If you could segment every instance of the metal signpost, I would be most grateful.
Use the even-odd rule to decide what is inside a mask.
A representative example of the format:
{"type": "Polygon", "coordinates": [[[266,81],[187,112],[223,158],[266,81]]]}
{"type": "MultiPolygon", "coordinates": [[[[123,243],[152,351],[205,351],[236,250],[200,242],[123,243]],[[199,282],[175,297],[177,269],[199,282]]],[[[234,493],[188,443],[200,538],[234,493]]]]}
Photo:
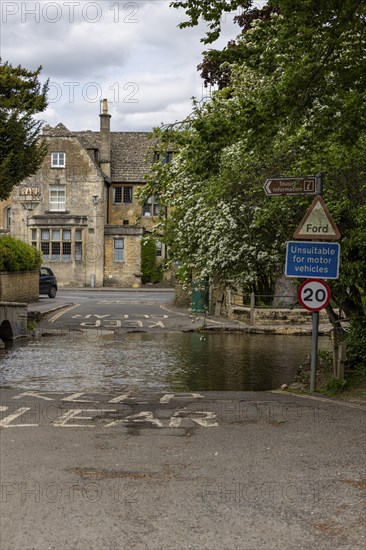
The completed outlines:
{"type": "Polygon", "coordinates": [[[267,179],[264,185],[266,196],[288,196],[317,195],[293,235],[297,239],[305,239],[305,241],[291,241],[287,243],[285,274],[287,277],[302,278],[308,279],[299,286],[298,293],[298,298],[301,305],[312,313],[312,340],[310,392],[314,392],[316,387],[316,375],[318,348],[319,311],[327,307],[330,302],[331,295],[329,286],[321,279],[337,279],[339,275],[340,244],[322,241],[332,241],[340,239],[341,235],[322,198],[323,184],[323,174],[319,173],[316,177],[292,178],[275,178],[267,179]]]}
{"type": "Polygon", "coordinates": [[[319,311],[327,307],[330,302],[331,296],[331,292],[329,286],[322,280],[310,279],[312,280],[307,280],[301,284],[298,290],[298,299],[301,305],[306,309],[312,312],[312,335],[311,358],[310,392],[314,392],[316,387],[316,370],[317,366],[318,344],[319,311]]]}

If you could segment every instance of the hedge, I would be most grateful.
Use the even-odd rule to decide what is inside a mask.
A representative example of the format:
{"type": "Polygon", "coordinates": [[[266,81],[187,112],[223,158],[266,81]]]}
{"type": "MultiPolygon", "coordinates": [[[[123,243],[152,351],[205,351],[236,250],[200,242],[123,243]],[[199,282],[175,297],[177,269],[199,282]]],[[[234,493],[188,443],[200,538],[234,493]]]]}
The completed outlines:
{"type": "Polygon", "coordinates": [[[33,270],[39,268],[42,262],[42,256],[40,251],[27,244],[22,241],[9,236],[0,236],[0,272],[3,271],[12,272],[33,270]]]}

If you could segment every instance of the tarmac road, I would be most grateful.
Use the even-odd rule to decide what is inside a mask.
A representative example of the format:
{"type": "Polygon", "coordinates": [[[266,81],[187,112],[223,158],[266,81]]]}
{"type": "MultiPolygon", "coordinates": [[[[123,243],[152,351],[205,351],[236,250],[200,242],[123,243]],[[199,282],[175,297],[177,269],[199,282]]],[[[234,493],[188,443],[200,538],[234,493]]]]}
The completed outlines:
{"type": "Polygon", "coordinates": [[[170,289],[71,289],[64,289],[59,291],[56,298],[41,297],[39,302],[29,304],[28,311],[35,315],[40,314],[43,318],[40,326],[52,329],[92,329],[122,331],[136,330],[147,332],[190,331],[200,329],[204,322],[207,328],[216,329],[220,328],[241,330],[240,323],[222,318],[215,318],[211,316],[206,316],[202,313],[192,314],[189,309],[180,309],[173,306],[174,291],[170,289]]]}
{"type": "MultiPolygon", "coordinates": [[[[72,393],[32,392],[4,387],[0,394],[0,449],[1,503],[0,548],[4,550],[310,550],[364,550],[366,543],[365,503],[366,483],[365,407],[318,397],[301,397],[281,392],[205,392],[189,394],[157,393],[142,390],[138,393],[122,388],[106,393],[90,393],[80,390],[72,393]]],[[[44,300],[30,306],[31,311],[48,312],[50,307],[90,303],[90,296],[80,292],[79,302],[73,292],[63,290],[55,301],[44,300]]],[[[203,320],[185,313],[181,327],[186,330],[203,320]]],[[[149,330],[176,330],[178,316],[172,316],[171,325],[149,330]]],[[[80,306],[65,315],[90,315],[80,306]]],[[[140,310],[138,315],[155,315],[154,310],[140,310]]],[[[110,298],[103,292],[103,298],[94,294],[96,301],[110,298]]],[[[90,319],[74,318],[78,324],[90,319]]],[[[130,294],[126,301],[138,296],[143,294],[130,294]]],[[[135,310],[119,312],[131,316],[135,310]]],[[[47,327],[54,314],[47,315],[47,327]]],[[[121,299],[116,292],[110,299],[121,299]]]]}
{"type": "Polygon", "coordinates": [[[339,549],[360,550],[365,548],[365,410],[361,407],[324,399],[296,397],[288,394],[264,392],[181,394],[128,393],[92,394],[77,392],[73,394],[29,393],[6,389],[2,391],[1,454],[1,531],[0,546],[2,550],[75,550],[133,549],[140,550],[250,550],[339,549]]]}

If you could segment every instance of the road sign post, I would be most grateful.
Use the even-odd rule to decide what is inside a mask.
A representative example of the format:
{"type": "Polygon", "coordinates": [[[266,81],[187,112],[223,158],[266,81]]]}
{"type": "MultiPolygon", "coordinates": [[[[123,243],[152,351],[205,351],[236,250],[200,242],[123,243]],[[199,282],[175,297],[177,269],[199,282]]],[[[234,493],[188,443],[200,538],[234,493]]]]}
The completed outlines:
{"type": "Polygon", "coordinates": [[[303,282],[298,289],[298,300],[303,307],[312,312],[312,334],[311,359],[310,393],[313,393],[316,388],[316,372],[317,368],[318,346],[319,322],[319,311],[327,307],[331,298],[331,292],[329,286],[322,280],[311,279],[303,282]]]}
{"type": "Polygon", "coordinates": [[[267,179],[264,185],[264,190],[267,196],[287,196],[317,195],[293,235],[297,239],[304,239],[304,241],[292,241],[287,243],[285,273],[286,277],[305,278],[313,277],[313,279],[306,281],[299,287],[298,298],[302,306],[312,312],[312,342],[310,391],[314,393],[316,385],[316,369],[317,363],[318,341],[319,310],[326,308],[330,301],[330,288],[321,279],[337,279],[339,275],[339,263],[340,247],[338,243],[324,241],[335,241],[342,237],[322,197],[323,191],[323,173],[319,172],[316,177],[311,176],[298,178],[273,178],[267,179]]]}
{"type": "Polygon", "coordinates": [[[316,373],[317,369],[318,347],[319,323],[319,312],[317,311],[312,313],[312,333],[311,356],[311,360],[310,383],[310,393],[314,393],[316,388],[316,373]]]}

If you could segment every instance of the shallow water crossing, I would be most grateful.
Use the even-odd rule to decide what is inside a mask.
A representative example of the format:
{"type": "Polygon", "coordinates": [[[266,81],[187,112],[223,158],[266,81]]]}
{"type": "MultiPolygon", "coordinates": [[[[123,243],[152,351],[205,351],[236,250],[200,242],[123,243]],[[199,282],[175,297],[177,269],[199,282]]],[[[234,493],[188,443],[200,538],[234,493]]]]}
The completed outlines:
{"type": "MultiPolygon", "coordinates": [[[[298,368],[310,353],[311,342],[308,336],[262,335],[238,333],[170,333],[164,334],[126,333],[116,334],[109,332],[87,331],[83,334],[72,333],[17,342],[0,351],[0,378],[1,386],[51,391],[108,390],[124,388],[163,390],[180,392],[191,391],[255,391],[277,389],[284,383],[291,384],[298,368]]],[[[320,338],[320,348],[329,349],[330,344],[328,338],[320,338]]]]}

